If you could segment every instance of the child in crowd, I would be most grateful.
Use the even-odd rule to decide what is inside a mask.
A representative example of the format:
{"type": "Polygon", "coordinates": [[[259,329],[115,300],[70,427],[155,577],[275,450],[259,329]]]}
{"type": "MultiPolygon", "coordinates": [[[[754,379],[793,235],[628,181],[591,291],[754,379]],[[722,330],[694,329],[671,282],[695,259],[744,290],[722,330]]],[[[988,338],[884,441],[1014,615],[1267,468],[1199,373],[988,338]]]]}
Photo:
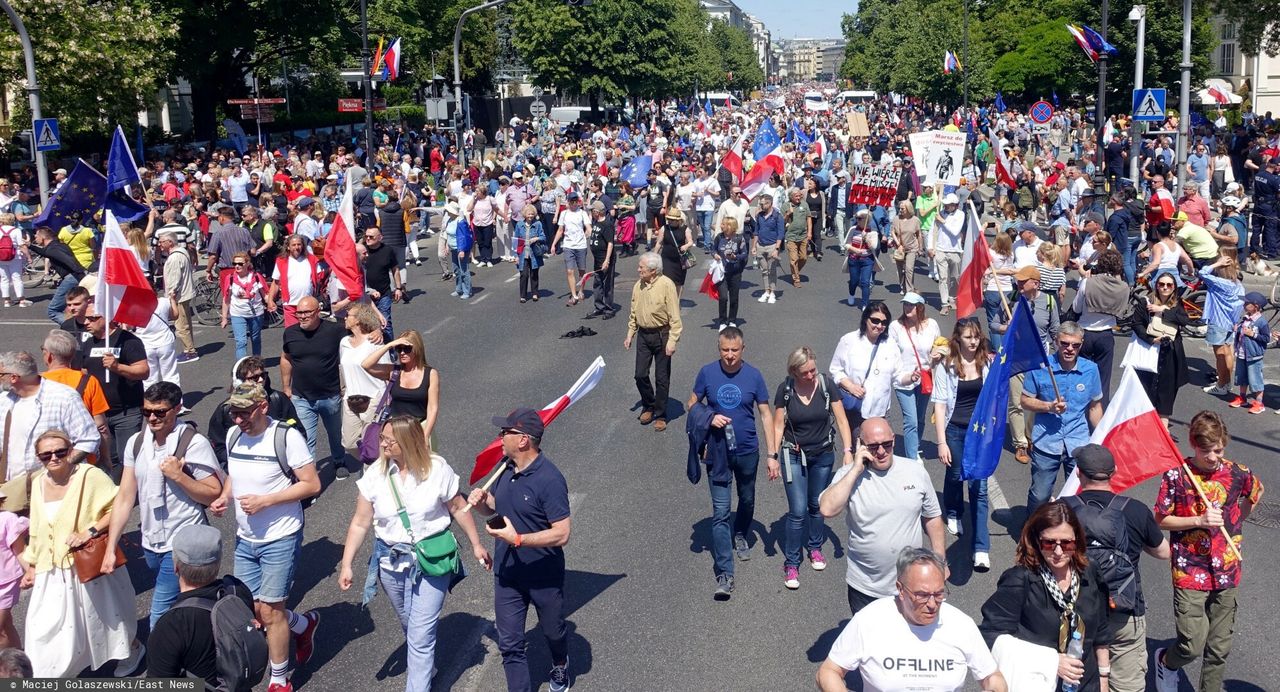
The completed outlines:
{"type": "Polygon", "coordinates": [[[1263,372],[1263,356],[1271,338],[1270,327],[1262,315],[1262,309],[1268,301],[1260,292],[1248,292],[1244,298],[1243,314],[1234,331],[1234,350],[1236,359],[1235,378],[1240,393],[1228,406],[1239,409],[1249,403],[1249,413],[1254,414],[1262,413],[1265,409],[1263,402],[1264,383],[1263,372]]]}
{"type": "Polygon", "coordinates": [[[12,610],[17,604],[20,592],[20,584],[24,570],[17,557],[26,548],[26,536],[29,525],[28,519],[8,511],[0,511],[0,558],[0,649],[9,648],[21,648],[21,639],[13,621],[12,610]]]}

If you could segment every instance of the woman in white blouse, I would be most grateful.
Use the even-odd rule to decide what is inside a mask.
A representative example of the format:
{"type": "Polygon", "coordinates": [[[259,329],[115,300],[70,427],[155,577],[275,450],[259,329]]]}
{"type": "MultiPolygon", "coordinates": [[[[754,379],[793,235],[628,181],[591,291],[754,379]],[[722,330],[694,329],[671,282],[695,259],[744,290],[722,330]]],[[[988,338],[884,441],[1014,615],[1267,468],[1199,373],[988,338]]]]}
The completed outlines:
{"type": "Polygon", "coordinates": [[[891,394],[895,382],[909,382],[918,375],[913,368],[902,367],[900,350],[888,339],[887,330],[892,318],[890,310],[883,301],[874,301],[863,311],[859,330],[845,334],[837,344],[829,368],[829,373],[841,389],[841,395],[851,430],[857,430],[864,419],[885,416],[891,403],[891,394]]]}
{"type": "Polygon", "coordinates": [[[932,369],[937,360],[931,356],[935,340],[941,336],[938,324],[926,315],[925,300],[918,293],[910,292],[901,297],[903,315],[889,326],[889,337],[900,353],[901,367],[912,370],[915,375],[910,381],[895,383],[895,396],[903,416],[903,436],[904,456],[916,459],[919,455],[919,447],[923,434],[923,427],[927,422],[926,415],[932,388],[932,369]],[[929,391],[925,391],[924,379],[929,379],[929,391]]]}
{"type": "Polygon", "coordinates": [[[480,543],[474,521],[459,490],[459,478],[444,459],[430,451],[418,420],[411,416],[395,416],[383,424],[380,440],[382,457],[366,469],[357,486],[359,492],[354,515],[348,529],[338,582],[341,589],[349,590],[353,583],[352,562],[372,525],[376,540],[370,563],[371,574],[365,585],[364,603],[373,597],[372,570],[377,569],[377,577],[398,615],[407,643],[406,691],[421,692],[430,691],[436,641],[436,632],[446,593],[454,579],[462,576],[461,559],[457,573],[429,577],[419,567],[412,550],[414,543],[450,531],[451,518],[456,519],[472,548],[472,556],[487,569],[493,568],[488,550],[480,543]]]}

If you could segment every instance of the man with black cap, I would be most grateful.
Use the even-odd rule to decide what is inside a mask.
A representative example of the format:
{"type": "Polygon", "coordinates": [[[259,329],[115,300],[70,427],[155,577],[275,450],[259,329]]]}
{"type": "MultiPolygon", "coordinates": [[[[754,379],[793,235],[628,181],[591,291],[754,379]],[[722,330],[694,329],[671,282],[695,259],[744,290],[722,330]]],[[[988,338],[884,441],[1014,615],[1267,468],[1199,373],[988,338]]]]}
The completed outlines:
{"type": "Polygon", "coordinates": [[[500,466],[491,493],[479,487],[471,492],[468,502],[483,516],[492,517],[485,530],[497,540],[493,554],[495,622],[508,690],[521,691],[531,690],[525,631],[528,606],[532,601],[549,647],[553,666],[549,674],[549,690],[561,692],[570,688],[564,609],[565,558],[563,548],[569,540],[571,530],[570,507],[566,481],[561,473],[541,451],[540,445],[545,429],[539,414],[531,408],[517,408],[505,417],[494,417],[491,422],[501,430],[502,449],[509,462],[500,466]]]}
{"type": "Polygon", "coordinates": [[[1110,593],[1110,628],[1114,636],[1110,649],[1109,688],[1115,692],[1140,692],[1145,689],[1147,666],[1145,608],[1138,565],[1141,551],[1161,560],[1169,560],[1171,547],[1146,504],[1111,492],[1110,480],[1116,471],[1116,463],[1111,450],[1098,444],[1090,443],[1077,448],[1073,454],[1081,487],[1077,495],[1065,495],[1062,499],[1075,513],[1085,528],[1088,558],[1097,565],[1110,593]]]}
{"type": "Polygon", "coordinates": [[[149,640],[147,675],[151,678],[177,678],[189,676],[203,678],[212,689],[221,683],[219,679],[211,609],[204,606],[218,601],[228,587],[252,611],[252,594],[242,582],[230,576],[221,577],[221,532],[216,528],[202,523],[181,527],[173,537],[173,565],[180,591],[174,606],[153,627],[149,640]]]}
{"type": "Polygon", "coordinates": [[[1264,168],[1254,175],[1252,200],[1254,207],[1252,223],[1252,232],[1249,244],[1250,251],[1257,253],[1267,259],[1271,259],[1280,256],[1280,226],[1277,222],[1276,213],[1280,206],[1280,157],[1271,157],[1264,168]]]}

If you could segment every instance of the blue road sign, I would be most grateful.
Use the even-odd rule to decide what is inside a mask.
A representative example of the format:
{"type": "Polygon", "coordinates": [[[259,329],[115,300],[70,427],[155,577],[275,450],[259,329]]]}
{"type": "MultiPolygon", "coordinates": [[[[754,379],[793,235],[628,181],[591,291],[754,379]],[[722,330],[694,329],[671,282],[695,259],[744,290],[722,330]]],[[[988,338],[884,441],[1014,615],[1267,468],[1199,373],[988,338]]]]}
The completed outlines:
{"type": "Polygon", "coordinates": [[[36,150],[41,152],[59,150],[61,145],[58,120],[53,118],[34,120],[33,125],[33,137],[36,150]]]}
{"type": "Polygon", "coordinates": [[[1132,114],[1135,121],[1162,122],[1166,117],[1166,89],[1158,88],[1156,89],[1138,89],[1133,92],[1133,107],[1132,114]]]}

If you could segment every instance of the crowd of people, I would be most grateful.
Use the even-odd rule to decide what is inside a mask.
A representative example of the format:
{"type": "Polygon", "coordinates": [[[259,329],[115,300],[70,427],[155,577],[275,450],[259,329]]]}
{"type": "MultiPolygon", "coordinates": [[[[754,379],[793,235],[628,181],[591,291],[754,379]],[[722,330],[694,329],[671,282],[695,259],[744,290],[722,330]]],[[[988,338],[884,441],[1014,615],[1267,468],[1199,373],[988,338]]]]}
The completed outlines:
{"type": "Polygon", "coordinates": [[[1178,643],[1154,654],[1156,689],[1176,691],[1178,669],[1203,656],[1199,689],[1221,689],[1236,608],[1242,524],[1263,493],[1252,471],[1225,458],[1228,412],[1200,411],[1183,433],[1194,455],[1164,476],[1153,508],[1109,491],[1117,460],[1089,439],[1111,395],[1118,336],[1151,356],[1139,378],[1166,426],[1189,375],[1184,340],[1200,326],[1217,362],[1205,390],[1255,414],[1265,411],[1262,363],[1273,341],[1264,294],[1246,290],[1241,271],[1279,255],[1280,153],[1261,119],[1230,132],[1200,124],[1183,171],[1172,167],[1165,137],[1130,145],[1122,119],[1104,122],[1104,152],[1082,110],[1059,110],[1046,137],[1033,135],[1026,117],[985,107],[956,111],[887,99],[814,112],[798,93],[777,93],[699,122],[696,111],[650,101],[628,125],[573,126],[514,118],[489,139],[478,129],[453,140],[431,127],[377,132],[378,150],[318,137],[259,152],[184,150],[145,169],[136,193],[153,211],[122,230],[160,298],[148,325],[127,327],[105,319],[94,299],[103,233],[92,213],[71,216],[64,228],[37,227],[26,179],[0,191],[0,246],[5,306],[28,307],[20,277],[38,257],[53,281],[47,316],[57,325],[39,347],[0,353],[2,459],[0,645],[25,649],[37,677],[73,676],[115,660],[114,674],[189,675],[223,683],[210,602],[234,601],[262,630],[263,677],[270,692],[291,691],[290,673],[311,659],[321,614],[288,609],[308,508],[334,480],[360,476],[337,583],[345,591],[357,583],[353,562],[373,530],[362,600],[386,593],[407,641],[406,689],[430,690],[444,600],[468,558],[450,528],[456,523],[479,567],[493,571],[497,636],[509,690],[531,689],[524,624],[532,602],[551,651],[550,690],[568,690],[572,678],[564,625],[565,551],[571,528],[566,479],[542,451],[543,421],[529,408],[493,418],[505,456],[497,484],[466,491],[435,443],[442,375],[430,365],[422,333],[394,328],[392,312],[421,297],[407,282],[432,257],[460,300],[509,271],[519,275],[518,310],[555,294],[539,285],[540,269],[563,258],[569,307],[606,321],[625,308],[642,424],[667,429],[673,356],[686,335],[680,307],[689,280],[716,295],[718,360],[699,368],[686,406],[690,480],[708,477],[715,600],[733,597],[735,561],[750,557],[758,462],[787,492],[781,582],[799,590],[803,565],[823,571],[825,519],[845,516],[849,620],[816,676],[821,689],[841,689],[854,669],[869,689],[959,689],[969,673],[987,690],[1015,689],[1038,674],[1070,690],[1144,690],[1147,677],[1145,606],[1136,568],[1141,551],[1171,562],[1178,643]],[[1010,381],[1009,450],[1031,478],[1017,555],[976,619],[947,603],[947,535],[960,536],[975,571],[992,570],[987,481],[962,475],[966,432],[1017,300],[1025,300],[1049,363],[1010,381]],[[746,361],[740,294],[747,269],[760,272],[756,311],[806,299],[808,279],[828,254],[840,258],[857,327],[830,347],[796,346],[771,394],[764,372],[746,361]],[[215,282],[236,358],[227,396],[203,429],[185,421],[180,367],[201,358],[191,327],[197,285],[215,282]],[[937,129],[969,132],[958,186],[917,170],[908,135],[937,129]],[[364,291],[341,285],[324,256],[345,193],[350,194],[364,291]],[[780,168],[748,200],[742,182],[759,163],[741,146],[767,118],[789,134],[780,168]],[[989,239],[980,310],[960,315],[962,255],[975,228],[989,239]],[[888,204],[860,204],[851,190],[859,167],[891,167],[898,179],[888,204]],[[130,568],[151,575],[150,637],[137,631],[130,568]],[[262,361],[262,332],[270,319],[284,323],[277,371],[262,361]],[[235,514],[235,552],[228,561],[206,515],[235,514]],[[141,561],[118,553],[136,505],[141,527],[141,561]],[[613,300],[624,257],[638,276],[627,307],[613,300]],[[1077,471],[1081,494],[1053,500],[1058,481],[1077,471]],[[11,614],[21,589],[31,589],[23,634],[11,614]],[[844,123],[851,112],[865,114],[868,132],[857,136],[844,123]],[[937,280],[936,301],[916,283],[920,273],[937,280]],[[926,468],[945,466],[940,498],[926,468]],[[745,153],[746,172],[725,164],[729,152],[745,153]],[[1128,179],[1128,157],[1138,157],[1141,180],[1128,179]],[[959,317],[948,334],[931,314],[959,317]],[[636,174],[628,165],[647,155],[653,166],[636,174]],[[897,270],[878,277],[889,254],[897,270]]]}

